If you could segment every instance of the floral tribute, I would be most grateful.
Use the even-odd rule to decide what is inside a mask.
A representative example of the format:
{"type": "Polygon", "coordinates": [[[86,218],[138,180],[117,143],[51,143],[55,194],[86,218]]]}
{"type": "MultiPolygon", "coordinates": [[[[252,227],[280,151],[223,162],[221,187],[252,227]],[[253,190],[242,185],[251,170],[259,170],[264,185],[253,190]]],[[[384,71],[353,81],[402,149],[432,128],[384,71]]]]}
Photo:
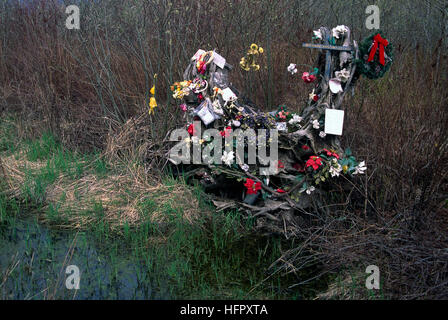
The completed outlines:
{"type": "MultiPolygon", "coordinates": [[[[236,159],[236,153],[232,149],[234,140],[219,152],[220,163],[216,163],[216,157],[202,155],[202,165],[195,165],[190,176],[197,178],[206,189],[215,190],[220,188],[220,182],[222,177],[233,182],[235,186],[232,191],[240,190],[240,194],[227,200],[233,202],[236,206],[245,208],[252,213],[263,212],[277,212],[290,209],[305,209],[310,202],[304,199],[328,191],[327,181],[339,179],[343,175],[350,177],[365,173],[367,168],[365,160],[358,162],[349,149],[341,149],[339,137],[326,131],[325,109],[340,109],[340,105],[345,94],[353,85],[357,72],[357,58],[362,52],[350,38],[350,29],[345,26],[338,26],[330,30],[323,27],[313,32],[313,40],[322,44],[325,38],[332,46],[352,46],[352,51],[331,51],[331,71],[327,70],[325,61],[314,67],[307,66],[307,70],[300,70],[302,65],[291,63],[285,68],[292,78],[299,77],[310,87],[310,92],[301,106],[288,107],[282,104],[269,112],[262,112],[252,103],[246,99],[230,84],[229,73],[233,68],[218,52],[200,50],[192,57],[189,65],[184,73],[184,80],[173,84],[171,88],[174,97],[187,120],[186,126],[189,136],[184,142],[189,147],[195,145],[206,151],[217,137],[200,136],[196,138],[196,132],[211,128],[217,129],[223,141],[238,129],[276,129],[278,133],[278,159],[275,173],[268,176],[261,174],[260,168],[264,166],[258,157],[255,164],[249,164],[247,148],[244,152],[244,159],[236,159]],[[194,120],[200,120],[201,129],[193,125],[194,120]],[[280,206],[271,206],[272,203],[284,203],[280,206]]],[[[245,71],[261,69],[254,59],[264,52],[259,45],[253,44],[240,62],[240,67],[245,71]]],[[[381,44],[385,46],[385,68],[389,65],[390,52],[385,42],[377,37],[373,37],[367,41],[378,42],[377,51],[382,53],[381,44]]],[[[267,146],[272,142],[269,130],[265,130],[267,139],[257,140],[258,147],[264,140],[267,146]]],[[[381,63],[377,52],[369,63],[381,63]]]]}

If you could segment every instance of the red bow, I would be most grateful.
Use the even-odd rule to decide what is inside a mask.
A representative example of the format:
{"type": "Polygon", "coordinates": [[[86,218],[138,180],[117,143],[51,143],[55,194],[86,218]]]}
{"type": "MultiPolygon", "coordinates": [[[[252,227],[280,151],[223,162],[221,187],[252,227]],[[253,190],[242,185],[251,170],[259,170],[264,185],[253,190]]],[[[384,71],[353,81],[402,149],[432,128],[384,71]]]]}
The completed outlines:
{"type": "Polygon", "coordinates": [[[379,45],[380,50],[379,55],[379,60],[380,62],[384,67],[385,63],[385,47],[389,44],[388,40],[382,38],[380,34],[378,34],[373,38],[374,42],[369,55],[368,62],[373,61],[377,50],[379,45]]]}

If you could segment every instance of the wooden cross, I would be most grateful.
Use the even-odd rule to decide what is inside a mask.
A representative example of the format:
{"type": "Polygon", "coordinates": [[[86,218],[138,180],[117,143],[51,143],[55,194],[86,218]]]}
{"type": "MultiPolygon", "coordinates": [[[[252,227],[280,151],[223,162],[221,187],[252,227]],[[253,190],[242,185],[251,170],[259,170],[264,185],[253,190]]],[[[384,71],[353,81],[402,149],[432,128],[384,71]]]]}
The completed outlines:
{"type": "Polygon", "coordinates": [[[328,33],[324,38],[324,44],[315,44],[303,43],[301,47],[317,49],[326,50],[326,54],[325,75],[325,79],[327,82],[330,80],[331,72],[331,51],[354,51],[354,48],[351,46],[340,46],[330,45],[330,37],[328,33]]]}

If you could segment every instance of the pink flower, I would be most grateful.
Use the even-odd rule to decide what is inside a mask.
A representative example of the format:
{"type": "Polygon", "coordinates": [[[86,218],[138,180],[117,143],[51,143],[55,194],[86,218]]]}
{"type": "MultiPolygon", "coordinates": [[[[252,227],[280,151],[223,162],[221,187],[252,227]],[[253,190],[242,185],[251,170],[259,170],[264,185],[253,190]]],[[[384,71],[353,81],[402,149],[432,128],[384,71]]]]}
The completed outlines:
{"type": "Polygon", "coordinates": [[[178,107],[180,107],[182,111],[186,112],[187,111],[187,107],[186,104],[182,104],[178,107]]]}
{"type": "Polygon", "coordinates": [[[311,83],[315,81],[316,80],[316,76],[312,74],[309,74],[309,72],[304,72],[302,76],[303,81],[306,83],[311,83]]]}

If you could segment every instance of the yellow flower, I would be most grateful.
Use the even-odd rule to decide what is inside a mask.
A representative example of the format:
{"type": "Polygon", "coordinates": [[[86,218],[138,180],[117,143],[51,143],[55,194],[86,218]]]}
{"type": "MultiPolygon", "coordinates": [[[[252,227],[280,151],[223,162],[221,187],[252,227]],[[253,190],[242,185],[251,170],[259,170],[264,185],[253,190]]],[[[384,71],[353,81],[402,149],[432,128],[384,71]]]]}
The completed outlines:
{"type": "Polygon", "coordinates": [[[150,116],[153,112],[153,110],[156,106],[157,108],[157,103],[155,98],[153,97],[150,98],[149,107],[150,107],[149,114],[150,116]]]}
{"type": "Polygon", "coordinates": [[[261,55],[264,51],[265,50],[261,47],[260,46],[258,50],[261,55]]]}
{"type": "Polygon", "coordinates": [[[251,44],[250,48],[253,50],[258,50],[258,46],[257,45],[253,43],[254,44],[251,44]]]}
{"type": "Polygon", "coordinates": [[[344,173],[346,173],[348,170],[348,166],[346,165],[345,164],[342,168],[344,173]]]}
{"type": "Polygon", "coordinates": [[[155,86],[154,86],[150,89],[150,93],[153,95],[155,95],[155,86]]]}

